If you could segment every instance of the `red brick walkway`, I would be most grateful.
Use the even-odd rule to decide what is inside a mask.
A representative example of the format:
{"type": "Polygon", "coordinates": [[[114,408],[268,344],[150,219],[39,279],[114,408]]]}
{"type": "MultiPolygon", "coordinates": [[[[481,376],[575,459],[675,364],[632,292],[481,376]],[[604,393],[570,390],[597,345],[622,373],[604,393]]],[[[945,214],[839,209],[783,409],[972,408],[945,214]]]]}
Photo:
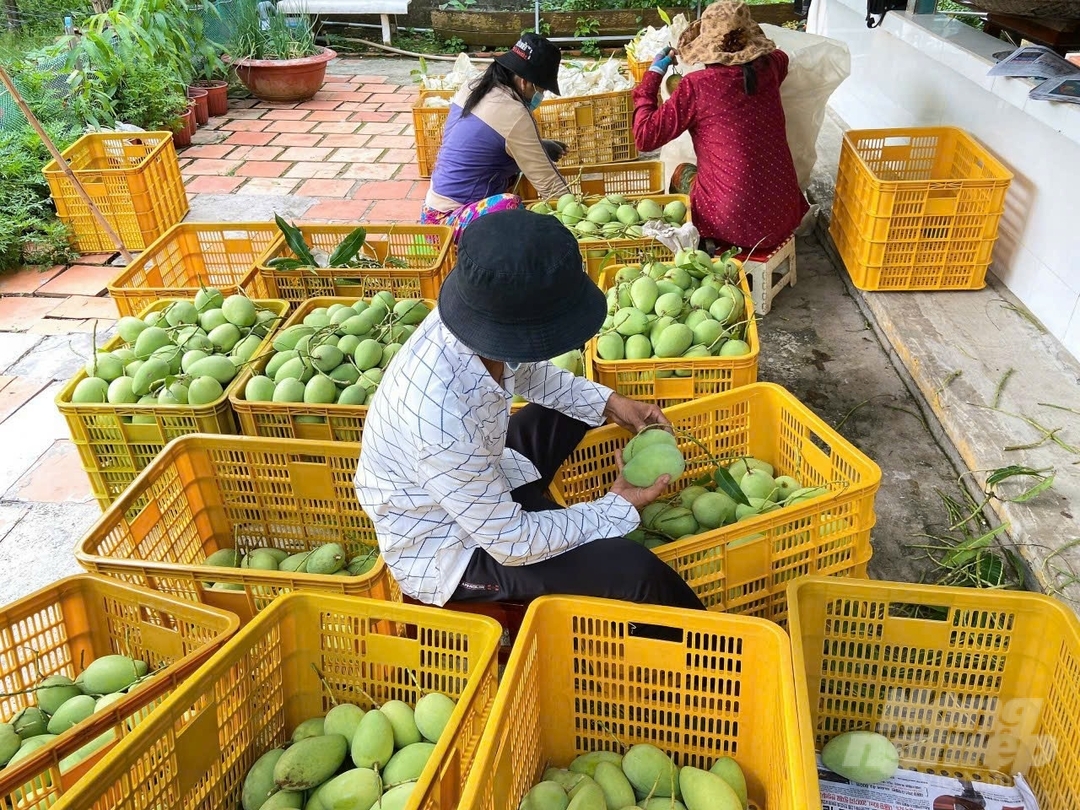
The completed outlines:
{"type": "Polygon", "coordinates": [[[181,168],[190,197],[203,193],[316,197],[318,201],[305,213],[302,219],[326,221],[416,221],[428,183],[417,175],[411,110],[417,94],[416,88],[388,84],[383,77],[364,75],[329,75],[322,89],[312,101],[290,104],[238,102],[227,113],[196,134],[195,144],[181,152],[181,168]]]}

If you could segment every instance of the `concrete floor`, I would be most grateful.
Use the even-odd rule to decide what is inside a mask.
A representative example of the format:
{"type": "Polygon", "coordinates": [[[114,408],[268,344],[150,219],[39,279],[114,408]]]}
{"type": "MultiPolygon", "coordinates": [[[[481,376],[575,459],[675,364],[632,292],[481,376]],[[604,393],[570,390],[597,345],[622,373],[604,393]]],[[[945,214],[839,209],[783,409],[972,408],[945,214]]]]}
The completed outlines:
{"type": "Polygon", "coordinates": [[[938,574],[923,552],[909,548],[924,541],[917,535],[941,530],[948,522],[936,490],[941,490],[959,498],[958,474],[928,428],[916,404],[892,364],[816,235],[798,241],[797,286],[780,291],[770,313],[759,320],[761,346],[759,380],[780,383],[879,465],[883,481],[876,499],[877,522],[871,538],[875,553],[869,568],[872,578],[902,581],[933,581],[938,574]]]}

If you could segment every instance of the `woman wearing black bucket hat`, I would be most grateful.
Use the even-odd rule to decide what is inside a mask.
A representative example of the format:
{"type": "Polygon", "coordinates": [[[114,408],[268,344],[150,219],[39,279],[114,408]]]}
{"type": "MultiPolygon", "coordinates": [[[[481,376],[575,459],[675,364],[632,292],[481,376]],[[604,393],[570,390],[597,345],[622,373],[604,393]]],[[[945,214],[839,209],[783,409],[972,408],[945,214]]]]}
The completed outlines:
{"type": "Polygon", "coordinates": [[[461,88],[452,100],[441,145],[421,215],[423,224],[445,224],[453,227],[456,240],[464,228],[478,216],[520,207],[521,198],[509,192],[518,175],[522,172],[544,198],[555,198],[569,190],[554,164],[567,150],[564,143],[542,139],[531,113],[541,102],[545,91],[559,95],[558,74],[561,53],[557,46],[536,34],[525,33],[511,50],[496,57],[481,77],[461,88]]]}
{"type": "Polygon", "coordinates": [[[624,537],[639,525],[639,510],[662,494],[667,476],[649,489],[633,487],[620,476],[602,499],[562,509],[545,496],[555,473],[590,428],[609,419],[633,431],[647,424],[668,424],[657,406],[636,402],[555,367],[545,359],[580,346],[598,331],[606,314],[606,299],[584,272],[574,237],[554,219],[519,209],[484,216],[464,232],[456,266],[442,286],[437,309],[424,320],[390,363],[368,410],[355,484],[361,504],[374,523],[382,554],[404,593],[425,603],[443,605],[450,601],[528,601],[545,594],[587,595],[681,607],[703,608],[681,577],[646,548],[624,537]],[[509,404],[516,393],[532,403],[510,417],[509,404]]]}

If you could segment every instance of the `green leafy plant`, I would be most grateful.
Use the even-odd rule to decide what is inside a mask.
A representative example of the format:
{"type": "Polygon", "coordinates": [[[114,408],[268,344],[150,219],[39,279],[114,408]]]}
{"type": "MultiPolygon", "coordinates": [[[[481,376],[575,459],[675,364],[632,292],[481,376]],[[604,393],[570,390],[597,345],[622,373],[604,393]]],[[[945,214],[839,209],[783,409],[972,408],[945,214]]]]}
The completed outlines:
{"type": "MultiPolygon", "coordinates": [[[[35,132],[27,125],[0,132],[0,270],[15,268],[25,263],[42,264],[64,263],[72,259],[74,255],[68,243],[68,229],[56,219],[49,189],[41,170],[50,157],[46,148],[35,132]]],[[[44,122],[45,129],[61,150],[76,140],[78,131],[64,122],[44,122]]]]}
{"type": "Polygon", "coordinates": [[[305,14],[291,16],[271,11],[266,14],[265,19],[260,11],[257,0],[236,0],[233,12],[234,29],[227,46],[228,54],[234,59],[280,60],[302,58],[316,54],[319,50],[315,42],[315,31],[311,18],[305,14]]]}
{"type": "Polygon", "coordinates": [[[577,17],[574,33],[574,37],[579,38],[586,38],[595,36],[598,33],[600,24],[597,18],[577,17]]]}
{"type": "Polygon", "coordinates": [[[121,121],[148,130],[168,129],[175,130],[179,128],[180,118],[189,103],[183,85],[163,66],[151,63],[141,62],[132,66],[118,94],[115,107],[117,118],[121,121]]]}
{"type": "Polygon", "coordinates": [[[438,6],[439,10],[463,11],[467,10],[476,4],[476,0],[448,0],[448,2],[443,3],[438,6]]]}
{"type": "Polygon", "coordinates": [[[546,20],[540,19],[539,30],[534,26],[529,28],[523,29],[522,34],[529,33],[536,33],[542,36],[548,36],[551,32],[551,28],[550,23],[546,20]]]}
{"type": "Polygon", "coordinates": [[[459,53],[467,51],[467,45],[464,40],[458,37],[449,38],[445,43],[445,51],[453,53],[459,53]]]}
{"type": "MultiPolygon", "coordinates": [[[[68,243],[68,229],[56,219],[49,188],[41,170],[52,157],[41,140],[17,111],[15,121],[6,121],[6,128],[0,131],[0,271],[26,264],[55,264],[65,262],[75,257],[68,243]]],[[[63,69],[63,59],[54,60],[56,65],[41,67],[34,58],[27,57],[11,66],[18,89],[51,138],[62,151],[80,135],[81,126],[66,103],[67,88],[56,68],[63,69]]]]}
{"type": "Polygon", "coordinates": [[[196,65],[201,59],[211,70],[219,69],[218,46],[207,41],[203,33],[203,15],[208,13],[209,0],[195,0],[189,3],[177,3],[173,0],[117,0],[107,11],[91,16],[84,25],[81,37],[67,38],[59,44],[59,53],[70,48],[68,59],[71,106],[81,120],[98,127],[110,126],[115,122],[119,97],[134,65],[144,61],[158,66],[182,87],[189,85],[196,75],[196,65]]]}

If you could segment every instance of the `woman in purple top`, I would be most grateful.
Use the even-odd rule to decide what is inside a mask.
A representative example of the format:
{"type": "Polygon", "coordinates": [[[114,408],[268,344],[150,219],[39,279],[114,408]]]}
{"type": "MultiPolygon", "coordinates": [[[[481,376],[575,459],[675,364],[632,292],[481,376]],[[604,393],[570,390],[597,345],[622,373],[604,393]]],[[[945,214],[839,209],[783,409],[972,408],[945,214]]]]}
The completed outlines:
{"type": "Polygon", "coordinates": [[[557,46],[536,34],[525,33],[511,50],[496,57],[483,75],[461,88],[452,100],[442,142],[421,215],[421,224],[446,224],[453,228],[455,242],[468,224],[481,214],[521,207],[521,198],[511,192],[519,174],[525,174],[542,199],[556,198],[570,190],[554,164],[566,151],[565,143],[542,139],[531,112],[543,101],[544,90],[559,95],[558,74],[561,53],[557,46]]]}

